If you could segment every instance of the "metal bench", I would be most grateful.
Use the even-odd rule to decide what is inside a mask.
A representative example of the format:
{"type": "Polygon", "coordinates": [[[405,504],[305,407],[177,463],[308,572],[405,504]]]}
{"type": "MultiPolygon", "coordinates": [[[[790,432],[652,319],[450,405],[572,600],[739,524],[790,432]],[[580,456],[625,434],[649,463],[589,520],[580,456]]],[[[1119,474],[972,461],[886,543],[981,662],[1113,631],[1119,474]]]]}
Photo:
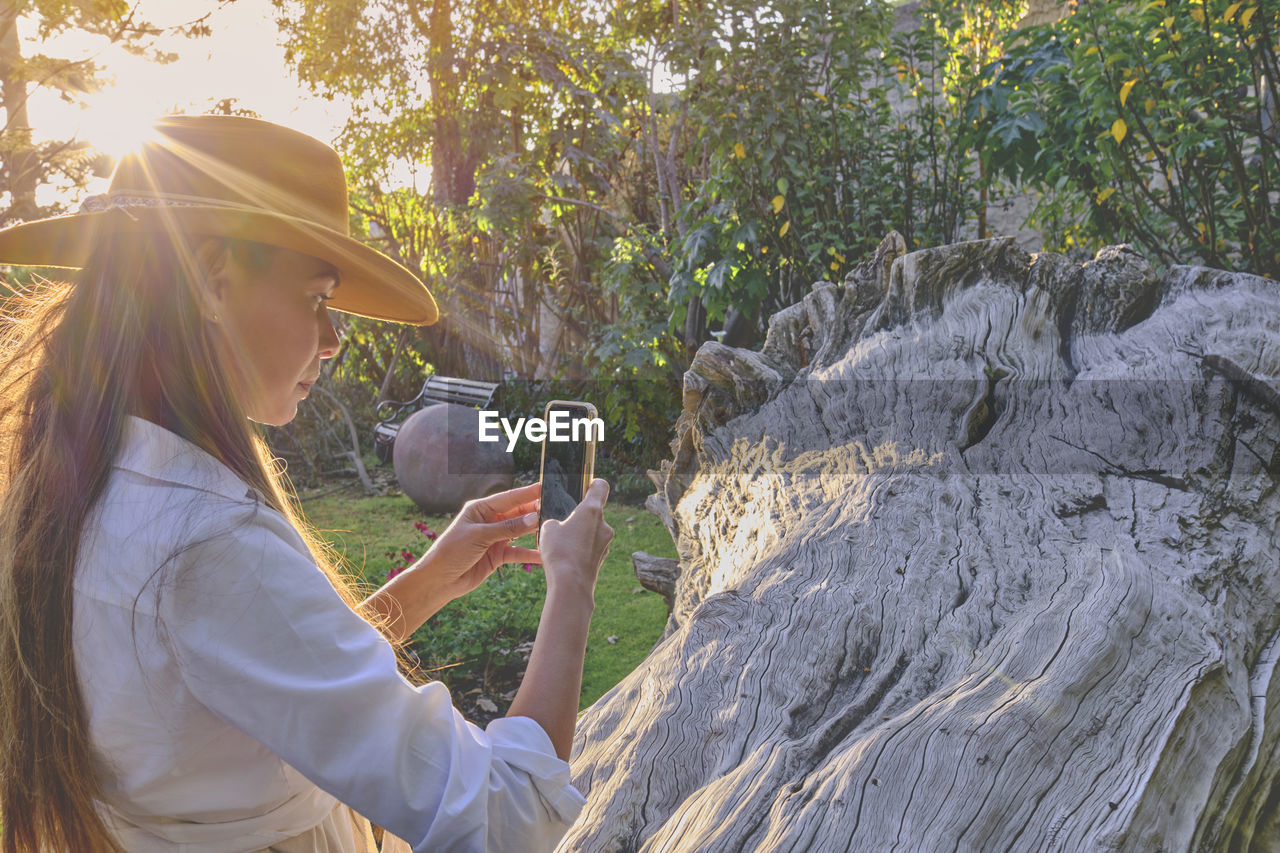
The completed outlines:
{"type": "Polygon", "coordinates": [[[481,409],[489,407],[498,387],[497,383],[434,375],[428,377],[419,394],[411,400],[402,402],[384,401],[377,406],[375,413],[380,422],[374,427],[374,447],[376,455],[382,464],[391,462],[395,439],[404,418],[416,411],[437,403],[455,403],[481,409]]]}

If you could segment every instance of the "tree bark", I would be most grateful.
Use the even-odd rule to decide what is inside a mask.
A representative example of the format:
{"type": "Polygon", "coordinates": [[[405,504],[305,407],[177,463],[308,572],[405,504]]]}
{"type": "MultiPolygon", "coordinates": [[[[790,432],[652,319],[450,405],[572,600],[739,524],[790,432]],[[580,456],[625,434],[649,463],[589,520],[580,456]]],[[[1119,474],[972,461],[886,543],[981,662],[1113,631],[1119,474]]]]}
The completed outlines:
{"type": "Polygon", "coordinates": [[[674,606],[675,585],[679,570],[679,560],[659,557],[643,552],[634,552],[632,555],[634,571],[642,587],[658,593],[664,598],[669,610],[674,606]]]}
{"type": "Polygon", "coordinates": [[[405,326],[399,332],[393,352],[387,364],[386,370],[375,401],[375,407],[387,399],[388,390],[393,379],[398,361],[405,344],[409,337],[413,327],[405,326]]]}
{"type": "Polygon", "coordinates": [[[674,537],[681,562],[668,634],[639,668],[583,714],[571,764],[588,806],[559,849],[590,851],[1274,850],[1280,848],[1280,677],[1280,497],[1280,433],[1274,388],[1280,368],[1280,294],[1273,280],[1179,266],[1160,276],[1126,247],[1111,247],[1081,266],[1049,253],[1028,257],[1006,237],[904,254],[893,235],[841,285],[817,283],[803,301],[774,316],[761,353],[704,344],[687,375],[673,458],[653,475],[659,492],[649,500],[674,537]]]}
{"type": "Polygon", "coordinates": [[[18,7],[12,0],[0,3],[0,95],[5,113],[5,122],[0,137],[3,141],[3,172],[10,197],[8,207],[0,217],[0,225],[37,218],[38,210],[35,196],[38,180],[28,109],[28,81],[22,69],[21,45],[18,30],[18,7]]]}

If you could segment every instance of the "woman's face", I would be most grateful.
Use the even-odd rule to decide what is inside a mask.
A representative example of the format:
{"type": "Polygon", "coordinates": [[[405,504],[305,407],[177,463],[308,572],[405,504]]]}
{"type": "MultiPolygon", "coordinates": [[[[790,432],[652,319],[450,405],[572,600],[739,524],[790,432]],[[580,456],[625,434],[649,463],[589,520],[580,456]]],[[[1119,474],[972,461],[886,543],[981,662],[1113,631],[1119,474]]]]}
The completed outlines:
{"type": "Polygon", "coordinates": [[[268,425],[285,425],[295,417],[298,403],[305,398],[320,374],[320,360],[334,355],[340,343],[325,306],[339,282],[338,272],[330,263],[289,249],[274,249],[269,262],[261,271],[250,271],[236,259],[236,253],[224,248],[219,254],[210,275],[211,305],[220,331],[221,354],[231,373],[233,385],[247,415],[253,420],[268,425]]]}

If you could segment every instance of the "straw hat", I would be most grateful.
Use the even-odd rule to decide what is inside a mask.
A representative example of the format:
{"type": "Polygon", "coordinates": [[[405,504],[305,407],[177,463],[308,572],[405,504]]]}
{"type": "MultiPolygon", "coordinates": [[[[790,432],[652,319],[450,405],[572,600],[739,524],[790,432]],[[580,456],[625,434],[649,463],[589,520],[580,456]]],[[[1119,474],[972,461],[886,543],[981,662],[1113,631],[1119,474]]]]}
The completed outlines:
{"type": "Polygon", "coordinates": [[[332,148],[305,134],[263,121],[240,116],[170,116],[155,124],[152,138],[117,163],[108,193],[86,199],[77,213],[23,224],[0,231],[0,263],[61,267],[82,267],[99,241],[108,234],[140,228],[196,235],[227,236],[295,250],[328,261],[340,270],[341,282],[329,307],[372,318],[422,325],[435,322],[439,314],[433,297],[411,271],[350,236],[346,180],[339,156],[332,148]]]}

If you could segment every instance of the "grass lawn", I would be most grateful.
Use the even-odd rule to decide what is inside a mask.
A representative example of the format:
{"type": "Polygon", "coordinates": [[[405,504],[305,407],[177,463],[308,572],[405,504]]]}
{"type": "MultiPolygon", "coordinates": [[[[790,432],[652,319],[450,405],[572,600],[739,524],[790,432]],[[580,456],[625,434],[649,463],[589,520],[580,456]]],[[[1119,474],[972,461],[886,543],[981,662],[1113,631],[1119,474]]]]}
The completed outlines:
{"type": "MultiPolygon", "coordinates": [[[[611,552],[601,570],[596,587],[596,604],[589,635],[580,708],[591,704],[637,666],[661,636],[666,620],[666,608],[660,596],[641,587],[635,577],[630,555],[637,550],[674,558],[674,545],[662,524],[639,505],[607,504],[604,519],[616,530],[611,552]]],[[[440,533],[448,526],[450,516],[426,516],[404,495],[366,498],[331,494],[303,502],[303,509],[312,522],[370,585],[383,583],[389,570],[406,564],[402,552],[418,555],[430,544],[414,523],[440,533]]],[[[457,648],[456,657],[475,664],[478,647],[510,647],[524,638],[532,639],[545,589],[539,568],[527,573],[515,565],[504,568],[502,577],[493,576],[480,589],[448,606],[413,638],[415,650],[432,652],[432,660],[440,660],[440,649],[457,648]],[[472,636],[476,630],[489,631],[491,636],[472,636]]]]}

